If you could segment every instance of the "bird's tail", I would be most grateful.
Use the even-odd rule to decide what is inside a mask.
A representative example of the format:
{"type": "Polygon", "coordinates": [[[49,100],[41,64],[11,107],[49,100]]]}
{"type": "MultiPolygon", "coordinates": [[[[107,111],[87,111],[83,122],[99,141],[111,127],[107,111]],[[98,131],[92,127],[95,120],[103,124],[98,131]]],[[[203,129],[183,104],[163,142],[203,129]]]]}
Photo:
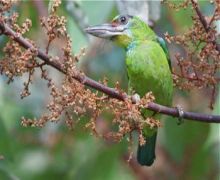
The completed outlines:
{"type": "Polygon", "coordinates": [[[154,136],[148,137],[146,139],[146,143],[142,146],[139,145],[138,148],[137,155],[137,159],[138,163],[142,165],[151,166],[153,163],[156,156],[155,155],[155,148],[156,142],[157,132],[152,135],[154,136]]]}

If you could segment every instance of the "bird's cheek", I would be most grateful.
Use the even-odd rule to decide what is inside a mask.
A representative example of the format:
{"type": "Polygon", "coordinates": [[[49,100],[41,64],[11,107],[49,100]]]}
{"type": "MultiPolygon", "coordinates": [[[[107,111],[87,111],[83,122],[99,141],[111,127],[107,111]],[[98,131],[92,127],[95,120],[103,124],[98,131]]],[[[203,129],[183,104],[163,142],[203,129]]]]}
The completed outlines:
{"type": "Polygon", "coordinates": [[[124,47],[128,47],[127,46],[129,43],[129,37],[128,37],[125,35],[120,35],[113,37],[114,38],[113,41],[120,46],[124,47]]]}

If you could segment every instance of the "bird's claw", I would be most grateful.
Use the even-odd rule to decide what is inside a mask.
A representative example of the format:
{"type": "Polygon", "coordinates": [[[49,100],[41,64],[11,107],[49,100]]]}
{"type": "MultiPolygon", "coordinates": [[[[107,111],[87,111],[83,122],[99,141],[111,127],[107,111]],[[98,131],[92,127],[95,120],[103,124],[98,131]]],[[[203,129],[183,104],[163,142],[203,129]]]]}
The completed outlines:
{"type": "Polygon", "coordinates": [[[179,105],[177,105],[176,108],[178,112],[179,115],[177,125],[180,125],[184,123],[184,118],[183,120],[184,115],[184,111],[182,107],[179,105]]]}
{"type": "Polygon", "coordinates": [[[140,101],[141,98],[140,97],[136,92],[133,96],[131,96],[132,103],[134,103],[134,104],[140,101]]]}

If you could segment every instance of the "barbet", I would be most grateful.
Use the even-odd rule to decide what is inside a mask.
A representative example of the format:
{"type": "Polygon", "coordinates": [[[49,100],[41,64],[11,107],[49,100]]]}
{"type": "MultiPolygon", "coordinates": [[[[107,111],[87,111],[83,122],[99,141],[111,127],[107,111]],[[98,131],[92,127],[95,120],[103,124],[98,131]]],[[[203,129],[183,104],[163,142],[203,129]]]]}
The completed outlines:
{"type": "MultiPolygon", "coordinates": [[[[85,31],[90,34],[97,37],[102,38],[109,39],[115,42],[126,50],[126,65],[129,82],[129,92],[133,92],[137,93],[142,98],[147,92],[152,91],[156,102],[162,105],[170,106],[172,103],[173,83],[172,78],[170,67],[170,62],[168,52],[165,41],[162,38],[158,37],[150,27],[138,17],[127,15],[121,15],[116,17],[115,17],[111,23],[88,27],[85,31]]],[[[144,136],[146,141],[145,145],[139,145],[137,154],[137,158],[138,162],[142,165],[151,166],[155,159],[155,148],[157,132],[157,128],[145,127],[143,131],[144,136]]],[[[154,115],[153,111],[145,110],[142,113],[144,117],[148,117],[154,115]]],[[[155,118],[160,119],[160,115],[157,114],[155,118]]]]}

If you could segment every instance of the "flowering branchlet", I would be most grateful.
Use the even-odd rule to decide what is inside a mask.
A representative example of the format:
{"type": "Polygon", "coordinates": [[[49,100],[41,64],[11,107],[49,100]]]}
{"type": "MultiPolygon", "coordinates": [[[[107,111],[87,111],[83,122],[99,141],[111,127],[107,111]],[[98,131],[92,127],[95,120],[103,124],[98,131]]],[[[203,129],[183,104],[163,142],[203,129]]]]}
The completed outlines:
{"type": "MultiPolygon", "coordinates": [[[[60,67],[62,72],[65,72],[61,85],[55,85],[52,78],[49,77],[49,71],[44,67],[48,64],[44,62],[42,63],[37,57],[38,50],[37,52],[35,48],[28,49],[26,50],[22,47],[10,37],[9,41],[4,48],[4,52],[5,56],[0,60],[0,67],[1,73],[7,76],[9,81],[7,82],[12,82],[15,76],[22,76],[26,73],[28,73],[28,80],[24,84],[24,89],[21,94],[22,99],[23,98],[30,95],[29,86],[32,81],[36,68],[41,69],[41,78],[47,81],[48,87],[50,89],[51,101],[47,106],[48,112],[37,119],[31,119],[22,117],[22,125],[24,126],[43,127],[48,122],[59,122],[62,118],[70,129],[74,128],[77,122],[79,122],[81,117],[90,114],[90,120],[84,127],[91,129],[91,132],[96,135],[106,137],[111,134],[111,138],[116,141],[120,141],[125,135],[130,134],[136,129],[140,133],[139,138],[142,145],[145,141],[142,135],[142,130],[144,126],[157,127],[159,123],[155,120],[149,121],[149,118],[144,119],[141,113],[141,109],[147,106],[148,103],[153,101],[154,97],[150,92],[138,102],[139,103],[133,104],[130,98],[123,102],[116,99],[108,98],[105,94],[101,94],[93,91],[85,87],[83,83],[78,81],[73,78],[77,75],[84,75],[76,66],[81,57],[85,54],[85,49],[82,49],[78,55],[72,54],[71,40],[66,29],[66,21],[65,17],[56,15],[56,11],[60,3],[55,2],[52,7],[51,14],[46,18],[41,18],[41,25],[45,30],[48,37],[48,43],[46,47],[46,54],[50,55],[50,47],[52,42],[57,39],[61,39],[66,43],[62,49],[62,58],[51,57],[50,62],[55,62],[61,60],[60,67]],[[105,135],[100,135],[96,129],[96,121],[103,112],[111,112],[113,116],[112,123],[118,126],[117,132],[112,131],[105,135]]],[[[31,21],[27,20],[20,27],[16,22],[18,15],[13,13],[10,17],[2,17],[1,20],[6,24],[10,18],[12,22],[7,24],[17,32],[17,36],[23,35],[28,32],[31,26],[31,21]]],[[[115,88],[120,91],[119,85],[117,82],[115,88]]],[[[34,41],[30,43],[35,47],[34,41]]]]}
{"type": "MultiPolygon", "coordinates": [[[[32,81],[36,69],[40,69],[41,73],[41,78],[48,82],[48,89],[50,90],[51,100],[47,106],[48,112],[37,119],[22,118],[22,125],[27,126],[42,127],[48,122],[57,122],[63,119],[66,124],[70,129],[74,128],[83,116],[90,115],[90,121],[84,126],[90,129],[93,134],[106,138],[110,137],[116,141],[121,141],[124,136],[128,135],[131,142],[133,130],[139,132],[139,143],[144,145],[145,141],[142,131],[147,126],[150,128],[157,128],[161,126],[160,122],[152,117],[144,117],[142,113],[145,108],[154,101],[154,95],[150,92],[134,104],[132,98],[127,98],[123,101],[108,96],[97,91],[93,91],[85,87],[85,76],[77,67],[77,63],[85,53],[85,49],[82,49],[78,55],[72,53],[72,43],[66,29],[66,18],[62,16],[58,16],[56,12],[61,1],[57,0],[52,4],[50,15],[46,18],[41,18],[41,25],[46,32],[48,38],[48,42],[45,49],[46,55],[40,55],[51,57],[43,62],[39,58],[39,51],[35,43],[27,39],[24,40],[32,44],[29,46],[20,44],[14,40],[29,31],[31,26],[31,20],[26,20],[20,27],[16,22],[18,14],[7,15],[3,13],[8,11],[12,5],[12,1],[6,1],[0,0],[0,11],[3,12],[0,16],[0,23],[6,24],[16,32],[15,36],[9,35],[9,40],[5,46],[3,51],[5,56],[1,58],[0,65],[0,72],[8,77],[8,82],[12,82],[15,76],[22,76],[28,72],[28,78],[24,85],[24,89],[21,94],[22,99],[30,94],[29,87],[32,81]],[[98,118],[105,112],[112,113],[112,124],[118,127],[116,132],[111,130],[105,134],[99,134],[96,128],[98,118]],[[64,74],[61,85],[55,85],[53,78],[50,77],[46,65],[54,67],[64,74]],[[61,50],[61,57],[53,57],[50,53],[50,47],[55,39],[62,39],[64,46],[61,50]]],[[[219,65],[217,59],[219,56],[216,49],[215,38],[216,30],[204,31],[198,17],[193,18],[195,29],[190,29],[188,33],[182,36],[172,37],[166,33],[167,42],[172,41],[183,44],[188,53],[187,58],[176,55],[177,62],[180,69],[180,73],[174,69],[174,83],[180,88],[186,89],[190,87],[195,87],[199,88],[209,86],[215,86],[217,82],[215,75],[219,65]],[[194,48],[195,44],[199,47],[194,48]]],[[[119,93],[124,94],[117,82],[114,89],[119,93]]],[[[7,32],[0,32],[2,33],[8,35],[7,32]]],[[[104,84],[107,84],[106,79],[104,84]]]]}
{"type": "Polygon", "coordinates": [[[186,55],[182,56],[178,53],[175,55],[177,68],[173,68],[173,76],[174,82],[177,87],[181,89],[189,90],[195,88],[199,89],[208,87],[213,89],[212,90],[210,105],[209,107],[213,109],[215,90],[216,92],[216,85],[219,83],[220,79],[217,72],[219,71],[220,65],[220,46],[217,42],[218,34],[214,22],[220,19],[220,8],[218,0],[216,2],[215,10],[212,16],[208,22],[202,14],[199,9],[197,1],[192,0],[187,0],[180,4],[176,4],[170,3],[166,1],[169,7],[179,10],[182,8],[186,8],[191,6],[195,12],[195,14],[192,18],[193,22],[192,27],[185,33],[180,35],[170,36],[167,32],[165,35],[166,40],[170,43],[173,42],[182,46],[186,53],[186,55]]]}

